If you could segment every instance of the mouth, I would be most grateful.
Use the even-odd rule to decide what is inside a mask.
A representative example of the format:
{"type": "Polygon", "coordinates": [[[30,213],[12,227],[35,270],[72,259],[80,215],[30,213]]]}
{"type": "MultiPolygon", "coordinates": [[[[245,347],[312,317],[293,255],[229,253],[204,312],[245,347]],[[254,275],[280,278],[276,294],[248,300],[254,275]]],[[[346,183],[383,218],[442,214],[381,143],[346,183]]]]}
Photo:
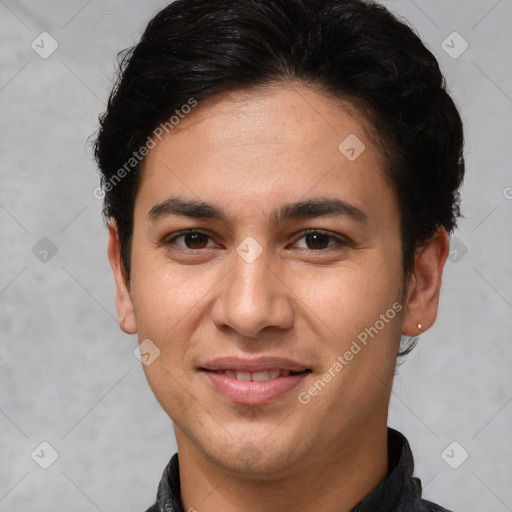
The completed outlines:
{"type": "Polygon", "coordinates": [[[279,358],[263,358],[252,360],[246,360],[235,358],[224,358],[209,362],[198,370],[204,375],[215,392],[230,402],[241,405],[263,405],[281,398],[300,385],[302,381],[312,370],[296,362],[279,358]]]}
{"type": "Polygon", "coordinates": [[[289,370],[281,369],[264,370],[255,372],[251,372],[240,370],[233,370],[227,369],[225,370],[218,370],[214,372],[218,375],[225,375],[227,378],[234,379],[241,382],[263,382],[276,379],[282,377],[287,377],[290,375],[297,375],[303,372],[293,372],[289,370]]]}

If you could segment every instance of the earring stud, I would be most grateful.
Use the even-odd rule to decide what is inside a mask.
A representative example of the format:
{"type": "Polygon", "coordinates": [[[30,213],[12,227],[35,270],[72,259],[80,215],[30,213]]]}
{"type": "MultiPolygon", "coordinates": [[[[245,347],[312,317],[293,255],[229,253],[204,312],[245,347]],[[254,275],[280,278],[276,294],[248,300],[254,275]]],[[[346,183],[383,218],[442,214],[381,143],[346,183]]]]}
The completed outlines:
{"type": "Polygon", "coordinates": [[[421,330],[422,330],[422,324],[417,324],[418,329],[421,330]]]}

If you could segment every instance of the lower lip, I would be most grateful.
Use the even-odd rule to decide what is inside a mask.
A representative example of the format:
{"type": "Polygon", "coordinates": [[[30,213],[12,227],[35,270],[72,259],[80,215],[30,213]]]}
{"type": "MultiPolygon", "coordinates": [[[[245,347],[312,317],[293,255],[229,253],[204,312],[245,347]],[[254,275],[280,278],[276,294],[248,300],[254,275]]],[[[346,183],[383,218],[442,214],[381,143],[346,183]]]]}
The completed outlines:
{"type": "Polygon", "coordinates": [[[265,381],[241,381],[216,372],[203,370],[202,372],[210,381],[218,392],[233,403],[244,405],[261,405],[269,403],[281,397],[298,386],[302,380],[309,372],[304,372],[276,378],[265,381]]]}

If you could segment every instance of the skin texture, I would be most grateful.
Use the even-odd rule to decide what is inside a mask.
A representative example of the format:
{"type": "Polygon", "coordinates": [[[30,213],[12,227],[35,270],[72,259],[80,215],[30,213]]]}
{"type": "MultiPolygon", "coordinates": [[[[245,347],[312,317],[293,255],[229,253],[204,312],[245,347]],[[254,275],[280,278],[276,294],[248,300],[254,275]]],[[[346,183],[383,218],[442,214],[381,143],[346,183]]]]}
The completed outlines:
{"type": "Polygon", "coordinates": [[[385,478],[387,470],[386,422],[389,398],[401,333],[416,336],[421,322],[423,332],[435,322],[443,267],[448,253],[448,237],[442,227],[416,255],[413,273],[403,280],[399,213],[395,197],[384,176],[384,161],[369,137],[372,129],[354,107],[298,84],[278,84],[253,91],[223,93],[200,104],[146,156],[135,206],[130,277],[123,270],[115,222],[110,223],[109,255],[116,282],[116,304],[123,331],[151,341],[160,349],[160,356],[143,370],[156,397],[174,423],[180,461],[184,510],[194,507],[199,511],[230,511],[349,510],[385,478]],[[217,393],[198,369],[208,360],[223,356],[254,357],[264,355],[290,358],[312,370],[296,388],[265,405],[237,405],[217,393]],[[286,204],[313,198],[341,199],[366,212],[367,223],[343,215],[287,219],[275,225],[271,213],[286,204]],[[395,303],[404,306],[306,405],[298,400],[349,348],[360,333],[377,322],[395,303]],[[211,203],[224,211],[228,222],[174,215],[148,219],[150,210],[170,197],[211,203]],[[352,162],[337,147],[352,133],[365,143],[365,151],[352,162]],[[252,236],[263,250],[252,264],[244,260],[235,249],[252,236]],[[195,228],[208,235],[189,249],[179,231],[195,228]],[[322,230],[334,238],[320,236],[319,248],[303,232],[313,229],[322,230]]]}

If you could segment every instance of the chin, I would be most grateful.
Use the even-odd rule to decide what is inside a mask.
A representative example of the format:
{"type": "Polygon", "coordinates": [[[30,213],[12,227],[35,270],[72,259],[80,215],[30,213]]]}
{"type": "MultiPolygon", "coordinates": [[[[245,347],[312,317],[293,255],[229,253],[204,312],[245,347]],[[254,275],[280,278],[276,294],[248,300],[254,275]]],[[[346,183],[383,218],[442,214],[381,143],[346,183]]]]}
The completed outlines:
{"type": "Polygon", "coordinates": [[[223,446],[222,443],[208,444],[205,448],[204,454],[216,465],[228,471],[250,479],[259,480],[274,480],[276,476],[290,474],[292,467],[296,469],[298,461],[306,456],[303,452],[298,450],[305,447],[299,445],[296,440],[288,439],[273,439],[271,443],[265,435],[257,436],[256,435],[240,437],[236,440],[231,440],[228,444],[223,446]]]}

